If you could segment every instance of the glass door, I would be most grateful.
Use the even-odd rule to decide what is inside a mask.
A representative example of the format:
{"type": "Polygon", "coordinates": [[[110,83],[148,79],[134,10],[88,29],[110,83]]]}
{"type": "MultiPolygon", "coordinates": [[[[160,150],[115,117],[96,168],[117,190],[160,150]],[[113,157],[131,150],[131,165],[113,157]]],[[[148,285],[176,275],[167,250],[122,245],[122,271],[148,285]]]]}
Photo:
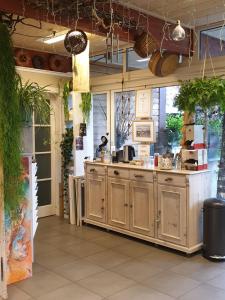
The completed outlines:
{"type": "Polygon", "coordinates": [[[37,115],[34,112],[33,123],[33,137],[34,135],[33,144],[33,155],[37,163],[37,172],[38,190],[37,194],[38,200],[38,217],[44,217],[55,214],[55,207],[52,195],[52,158],[53,160],[52,151],[52,117],[49,113],[49,118],[45,124],[41,124],[37,115]]]}

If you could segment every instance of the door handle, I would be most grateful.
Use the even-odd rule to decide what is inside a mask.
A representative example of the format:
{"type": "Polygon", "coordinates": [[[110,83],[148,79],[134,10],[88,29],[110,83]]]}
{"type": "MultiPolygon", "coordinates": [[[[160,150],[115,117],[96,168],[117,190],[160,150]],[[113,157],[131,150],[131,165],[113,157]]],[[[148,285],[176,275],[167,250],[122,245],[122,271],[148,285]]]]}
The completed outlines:
{"type": "Polygon", "coordinates": [[[114,174],[117,175],[119,175],[119,172],[116,170],[114,170],[114,174]]]}

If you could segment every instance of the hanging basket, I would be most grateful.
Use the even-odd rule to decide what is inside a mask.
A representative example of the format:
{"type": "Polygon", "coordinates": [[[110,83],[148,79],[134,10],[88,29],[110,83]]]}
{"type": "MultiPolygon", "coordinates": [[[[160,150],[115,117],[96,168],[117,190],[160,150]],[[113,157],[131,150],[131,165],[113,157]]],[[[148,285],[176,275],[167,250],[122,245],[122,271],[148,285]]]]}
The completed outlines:
{"type": "Polygon", "coordinates": [[[16,64],[17,66],[28,67],[32,67],[32,59],[30,54],[27,50],[21,49],[17,49],[19,50],[16,50],[15,54],[15,58],[16,64]]]}
{"type": "Polygon", "coordinates": [[[86,48],[88,40],[87,37],[86,33],[84,31],[80,30],[76,29],[78,30],[71,30],[67,33],[64,41],[64,45],[67,51],[72,54],[77,55],[83,52],[86,48]]]}
{"type": "Polygon", "coordinates": [[[143,32],[136,40],[134,46],[134,50],[140,57],[145,58],[152,54],[157,48],[157,44],[155,40],[152,35],[145,32],[143,32]]]}
{"type": "Polygon", "coordinates": [[[63,72],[64,70],[65,58],[59,55],[55,54],[51,55],[50,54],[49,61],[49,66],[50,70],[58,72],[63,72]]]}
{"type": "Polygon", "coordinates": [[[160,77],[164,77],[174,73],[178,66],[179,60],[178,55],[165,52],[161,55],[160,51],[156,51],[152,56],[149,62],[149,68],[154,75],[160,77]]]}

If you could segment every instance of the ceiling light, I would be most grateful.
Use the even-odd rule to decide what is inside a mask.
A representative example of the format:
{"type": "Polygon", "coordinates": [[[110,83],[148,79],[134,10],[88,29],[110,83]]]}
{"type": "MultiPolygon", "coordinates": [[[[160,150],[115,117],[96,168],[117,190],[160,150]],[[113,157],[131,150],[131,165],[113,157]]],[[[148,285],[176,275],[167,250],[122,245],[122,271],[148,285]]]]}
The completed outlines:
{"type": "Polygon", "coordinates": [[[137,62],[145,62],[150,60],[150,57],[146,57],[148,58],[138,59],[137,62]]]}
{"type": "Polygon", "coordinates": [[[172,33],[172,39],[175,41],[181,41],[185,39],[185,31],[180,24],[180,20],[177,21],[177,25],[174,29],[172,33]]]}
{"type": "Polygon", "coordinates": [[[42,39],[42,40],[45,44],[49,44],[49,45],[63,41],[64,41],[66,34],[62,34],[58,35],[54,35],[53,37],[47,38],[42,39]]]}

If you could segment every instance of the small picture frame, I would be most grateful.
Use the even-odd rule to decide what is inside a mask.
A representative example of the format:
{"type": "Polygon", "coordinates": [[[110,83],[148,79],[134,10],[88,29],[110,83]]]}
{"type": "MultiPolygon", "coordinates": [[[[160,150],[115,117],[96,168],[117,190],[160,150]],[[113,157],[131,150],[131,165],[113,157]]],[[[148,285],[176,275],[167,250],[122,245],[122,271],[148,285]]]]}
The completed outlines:
{"type": "Polygon", "coordinates": [[[136,101],[135,112],[136,118],[150,118],[152,113],[152,108],[151,93],[151,89],[146,89],[144,90],[137,90],[136,95],[136,101]]]}
{"type": "Polygon", "coordinates": [[[133,137],[133,142],[152,143],[156,142],[155,141],[155,134],[154,121],[152,120],[137,120],[133,121],[133,131],[132,129],[133,137]]]}

